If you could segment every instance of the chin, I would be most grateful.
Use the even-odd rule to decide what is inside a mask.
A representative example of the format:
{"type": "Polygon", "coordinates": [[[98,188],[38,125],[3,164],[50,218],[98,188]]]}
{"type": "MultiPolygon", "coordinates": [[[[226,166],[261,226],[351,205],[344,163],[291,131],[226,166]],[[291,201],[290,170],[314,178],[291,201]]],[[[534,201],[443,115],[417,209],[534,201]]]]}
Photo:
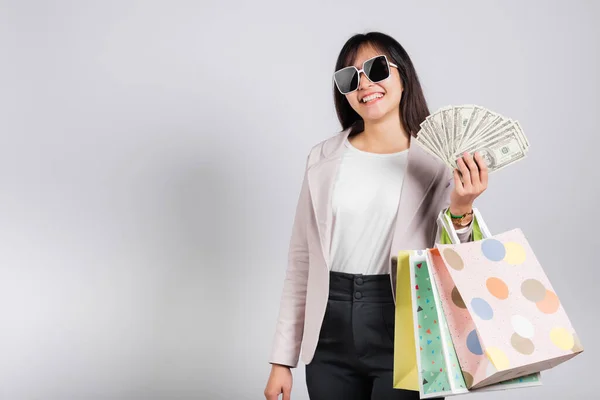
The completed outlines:
{"type": "Polygon", "coordinates": [[[364,109],[360,111],[362,111],[361,116],[364,121],[375,121],[373,122],[379,121],[383,119],[388,115],[389,115],[392,110],[391,109],[373,108],[374,109],[364,110],[364,109]]]}
{"type": "Polygon", "coordinates": [[[375,103],[371,104],[365,104],[361,103],[353,105],[353,107],[362,118],[363,120],[368,121],[368,120],[377,121],[382,119],[389,115],[392,111],[400,109],[399,108],[400,99],[391,98],[387,98],[388,94],[386,96],[375,103]]]}

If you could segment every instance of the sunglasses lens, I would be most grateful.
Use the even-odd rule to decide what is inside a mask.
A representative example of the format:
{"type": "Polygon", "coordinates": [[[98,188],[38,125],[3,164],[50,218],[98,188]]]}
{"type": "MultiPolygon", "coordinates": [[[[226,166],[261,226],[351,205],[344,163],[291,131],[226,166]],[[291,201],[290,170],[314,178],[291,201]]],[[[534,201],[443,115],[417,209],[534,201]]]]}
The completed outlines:
{"type": "Polygon", "coordinates": [[[390,73],[388,64],[386,59],[384,56],[380,56],[366,62],[364,68],[367,77],[373,82],[378,82],[388,78],[390,73]]]}
{"type": "Polygon", "coordinates": [[[346,94],[358,88],[358,76],[356,68],[345,68],[336,72],[334,75],[335,80],[337,84],[338,88],[342,94],[346,94]]]}

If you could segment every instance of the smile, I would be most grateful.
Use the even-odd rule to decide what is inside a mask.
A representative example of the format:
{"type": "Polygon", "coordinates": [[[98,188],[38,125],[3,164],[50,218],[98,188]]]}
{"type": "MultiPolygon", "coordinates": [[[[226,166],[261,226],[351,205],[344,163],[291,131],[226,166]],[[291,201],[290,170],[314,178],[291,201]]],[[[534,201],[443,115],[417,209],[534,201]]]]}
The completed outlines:
{"type": "Polygon", "coordinates": [[[371,103],[375,102],[384,96],[382,93],[375,93],[370,95],[369,95],[362,98],[361,101],[363,103],[371,103]]]}

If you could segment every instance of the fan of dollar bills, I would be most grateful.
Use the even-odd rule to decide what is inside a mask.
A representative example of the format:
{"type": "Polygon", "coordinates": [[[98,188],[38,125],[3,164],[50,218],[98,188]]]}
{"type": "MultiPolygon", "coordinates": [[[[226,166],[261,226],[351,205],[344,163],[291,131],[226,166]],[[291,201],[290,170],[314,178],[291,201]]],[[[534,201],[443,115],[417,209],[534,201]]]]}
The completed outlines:
{"type": "Polygon", "coordinates": [[[451,169],[458,168],[456,160],[466,152],[472,154],[479,152],[488,166],[488,173],[496,171],[526,157],[529,147],[529,143],[522,130],[518,121],[508,118],[477,105],[467,104],[469,105],[451,106],[443,107],[427,117],[420,126],[421,128],[417,135],[416,142],[432,155],[439,158],[451,169]]]}

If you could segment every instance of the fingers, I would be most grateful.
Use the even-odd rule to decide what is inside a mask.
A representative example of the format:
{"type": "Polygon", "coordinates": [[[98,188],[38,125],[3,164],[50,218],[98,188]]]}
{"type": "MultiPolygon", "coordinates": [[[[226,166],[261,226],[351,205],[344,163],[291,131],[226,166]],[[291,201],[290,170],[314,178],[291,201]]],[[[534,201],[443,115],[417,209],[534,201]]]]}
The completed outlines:
{"type": "Polygon", "coordinates": [[[460,178],[460,173],[459,175],[458,169],[454,169],[453,173],[454,177],[454,181],[455,191],[457,191],[458,194],[462,195],[464,191],[464,188],[460,178]]]}
{"type": "Polygon", "coordinates": [[[475,160],[477,163],[479,168],[480,174],[480,178],[481,186],[482,184],[484,191],[487,187],[488,181],[488,168],[483,158],[479,152],[478,152],[476,153],[475,154],[475,160]]]}
{"type": "Polygon", "coordinates": [[[291,390],[292,389],[288,387],[284,387],[283,390],[283,395],[282,400],[290,400],[291,390]]]}
{"type": "Polygon", "coordinates": [[[274,363],[270,378],[264,392],[265,400],[278,400],[281,393],[283,395],[281,400],[290,400],[292,385],[292,376],[289,367],[283,369],[274,363]]]}
{"type": "Polygon", "coordinates": [[[474,188],[478,189],[481,183],[480,182],[480,172],[478,167],[473,158],[469,153],[465,152],[463,156],[464,162],[465,160],[466,165],[469,169],[471,178],[471,183],[474,188]]]}
{"type": "Polygon", "coordinates": [[[265,395],[266,400],[278,400],[278,394],[271,392],[265,391],[264,395],[265,395]]]}
{"type": "Polygon", "coordinates": [[[279,385],[272,385],[270,381],[267,387],[264,392],[264,393],[266,400],[278,400],[279,396],[280,393],[285,392],[285,388],[279,387],[278,389],[274,389],[279,385]]]}
{"type": "Polygon", "coordinates": [[[462,177],[463,186],[468,192],[471,188],[472,184],[471,179],[471,175],[469,169],[465,163],[462,157],[460,157],[457,161],[458,169],[460,170],[462,177]]]}
{"type": "Polygon", "coordinates": [[[274,393],[270,392],[272,393],[265,393],[266,400],[278,400],[279,396],[279,394],[274,393]]]}

